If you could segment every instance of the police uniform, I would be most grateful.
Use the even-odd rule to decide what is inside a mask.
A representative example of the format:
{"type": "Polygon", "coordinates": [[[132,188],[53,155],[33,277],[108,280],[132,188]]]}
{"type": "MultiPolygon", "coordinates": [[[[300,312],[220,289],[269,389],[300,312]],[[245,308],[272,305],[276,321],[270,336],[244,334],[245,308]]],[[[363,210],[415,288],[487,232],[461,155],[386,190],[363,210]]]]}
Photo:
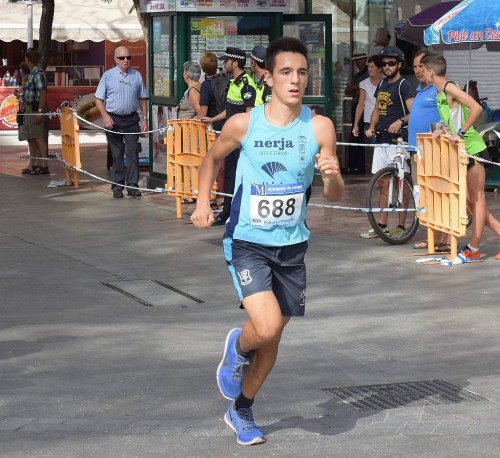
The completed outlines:
{"type": "Polygon", "coordinates": [[[266,80],[265,75],[263,75],[260,81],[257,83],[256,88],[256,97],[255,106],[258,106],[267,103],[271,100],[271,89],[267,84],[266,80]]]}
{"type": "Polygon", "coordinates": [[[251,108],[255,106],[257,89],[257,86],[252,77],[244,72],[237,77],[230,80],[230,82],[227,94],[226,105],[226,120],[238,113],[245,113],[247,106],[251,108]]]}

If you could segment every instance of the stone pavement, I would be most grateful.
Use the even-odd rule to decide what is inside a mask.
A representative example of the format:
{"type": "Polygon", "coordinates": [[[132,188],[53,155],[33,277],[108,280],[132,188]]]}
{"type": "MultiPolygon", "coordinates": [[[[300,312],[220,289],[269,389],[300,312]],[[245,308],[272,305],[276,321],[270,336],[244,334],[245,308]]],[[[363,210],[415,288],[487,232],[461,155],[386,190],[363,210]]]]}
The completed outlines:
{"type": "MultiPolygon", "coordinates": [[[[162,194],[146,194],[141,198],[112,199],[109,186],[81,176],[81,188],[46,188],[48,182],[65,178],[60,163],[51,164],[51,176],[21,176],[23,147],[8,147],[0,152],[0,251],[2,263],[0,269],[0,440],[2,457],[191,457],[211,456],[404,457],[496,457],[500,448],[499,282],[498,241],[487,228],[482,249],[486,262],[449,268],[417,265],[410,246],[389,246],[378,240],[363,240],[357,234],[368,226],[366,216],[348,211],[310,208],[308,222],[312,232],[308,257],[308,289],[306,318],[293,320],[285,331],[277,364],[258,397],[253,411],[269,442],[248,448],[238,445],[222,419],[227,403],[219,393],[214,379],[226,332],[245,318],[238,308],[219,244],[224,229],[196,230],[187,219],[176,220],[174,200],[162,194]]],[[[107,178],[105,144],[82,146],[82,168],[107,178]]],[[[362,206],[368,177],[349,177],[343,205],[362,206]]],[[[488,193],[488,204],[495,215],[500,215],[499,194],[488,193]]],[[[318,188],[312,202],[323,202],[318,188]]]]}

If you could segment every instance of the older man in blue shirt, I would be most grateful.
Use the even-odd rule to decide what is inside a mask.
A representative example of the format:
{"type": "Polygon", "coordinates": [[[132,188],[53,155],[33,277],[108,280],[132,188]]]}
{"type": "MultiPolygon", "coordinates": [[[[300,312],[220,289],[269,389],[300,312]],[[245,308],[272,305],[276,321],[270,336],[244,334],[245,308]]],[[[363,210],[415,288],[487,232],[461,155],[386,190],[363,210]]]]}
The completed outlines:
{"type": "MultiPolygon", "coordinates": [[[[96,105],[104,121],[104,126],[107,130],[106,135],[113,159],[111,174],[111,180],[117,184],[112,184],[113,198],[123,198],[123,184],[137,188],[139,179],[138,152],[139,129],[142,133],[148,130],[147,115],[147,92],[141,75],[137,70],[130,68],[131,57],[129,48],[121,46],[115,50],[114,55],[116,66],[103,74],[95,93],[96,105]],[[143,117],[142,126],[139,127],[139,115],[137,111],[139,105],[143,117]],[[127,160],[127,171],[125,177],[124,156],[127,160]]],[[[142,193],[137,189],[128,189],[128,196],[139,197],[142,193]]]]}

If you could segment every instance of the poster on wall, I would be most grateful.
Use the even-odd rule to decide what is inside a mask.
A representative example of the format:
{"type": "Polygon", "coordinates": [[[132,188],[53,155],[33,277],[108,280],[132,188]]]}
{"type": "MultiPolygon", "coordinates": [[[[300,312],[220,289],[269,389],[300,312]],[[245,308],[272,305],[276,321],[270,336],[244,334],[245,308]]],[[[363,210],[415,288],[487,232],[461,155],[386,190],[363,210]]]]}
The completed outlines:
{"type": "MultiPolygon", "coordinates": [[[[86,122],[78,121],[82,128],[87,129],[96,129],[92,124],[102,127],[103,123],[100,114],[95,105],[95,87],[89,86],[74,87],[68,86],[63,86],[59,87],[49,87],[47,104],[49,112],[49,130],[60,130],[60,110],[63,108],[73,108],[86,122]]],[[[0,92],[0,130],[17,130],[18,126],[17,122],[18,100],[13,94],[14,88],[3,88],[0,92]]]]}
{"type": "Polygon", "coordinates": [[[114,59],[114,52],[117,47],[121,46],[125,46],[129,48],[132,57],[131,64],[131,68],[138,70],[141,74],[146,85],[147,85],[146,58],[146,42],[142,41],[132,42],[124,40],[117,42],[113,42],[106,40],[105,43],[105,71],[110,69],[116,66],[116,63],[114,59]]]}
{"type": "Polygon", "coordinates": [[[166,131],[167,121],[173,119],[177,119],[176,107],[170,107],[158,105],[152,105],[152,130],[154,131],[150,136],[152,144],[152,171],[159,174],[166,175],[167,167],[166,146],[164,142],[166,135],[166,131]]]}
{"type": "Polygon", "coordinates": [[[302,42],[307,46],[308,52],[308,56],[310,59],[319,58],[324,59],[326,54],[325,44],[324,29],[324,23],[306,23],[299,25],[299,37],[302,42]]]}

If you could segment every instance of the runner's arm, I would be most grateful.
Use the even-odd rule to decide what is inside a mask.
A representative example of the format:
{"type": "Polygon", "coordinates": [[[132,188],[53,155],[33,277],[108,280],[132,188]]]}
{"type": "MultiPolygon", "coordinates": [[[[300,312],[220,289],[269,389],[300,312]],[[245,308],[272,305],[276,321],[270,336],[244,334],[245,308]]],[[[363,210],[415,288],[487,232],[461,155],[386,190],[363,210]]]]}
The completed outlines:
{"type": "Polygon", "coordinates": [[[199,178],[197,203],[196,208],[190,219],[197,228],[208,228],[214,223],[214,217],[210,207],[210,196],[213,184],[216,179],[219,167],[220,161],[233,151],[240,146],[248,128],[249,114],[237,114],[227,121],[218,137],[213,145],[207,153],[201,164],[199,178]]]}
{"type": "Polygon", "coordinates": [[[336,153],[336,137],[335,128],[331,120],[323,116],[313,116],[313,127],[315,136],[319,149],[317,156],[316,154],[317,167],[321,174],[324,183],[323,192],[328,201],[337,201],[342,197],[344,188],[344,182],[340,170],[338,159],[336,153]]]}

